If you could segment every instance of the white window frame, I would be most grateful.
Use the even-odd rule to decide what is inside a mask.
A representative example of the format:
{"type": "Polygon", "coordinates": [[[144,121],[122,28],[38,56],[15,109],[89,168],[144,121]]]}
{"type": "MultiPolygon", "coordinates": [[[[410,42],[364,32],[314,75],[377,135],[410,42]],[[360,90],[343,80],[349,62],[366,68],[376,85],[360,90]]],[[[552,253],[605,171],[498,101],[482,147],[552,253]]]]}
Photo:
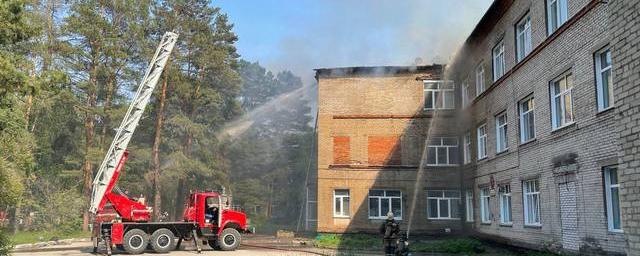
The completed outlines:
{"type": "Polygon", "coordinates": [[[483,125],[478,126],[477,131],[477,159],[480,160],[487,158],[487,136],[486,123],[481,124],[483,125]]]}
{"type": "MultiPolygon", "coordinates": [[[[430,159],[427,159],[427,166],[458,166],[458,163],[453,163],[450,155],[450,149],[454,149],[454,153],[458,154],[458,150],[459,144],[458,138],[454,137],[436,137],[426,141],[428,153],[431,150],[435,150],[435,164],[430,163],[430,159]],[[440,148],[445,148],[446,150],[447,159],[446,163],[438,163],[439,158],[438,156],[438,152],[440,148]],[[444,145],[445,140],[450,140],[455,140],[456,145],[444,145]],[[441,144],[429,144],[434,140],[439,140],[441,144]]],[[[458,160],[459,162],[459,155],[458,160]]]]}
{"type": "Polygon", "coordinates": [[[469,95],[469,84],[466,82],[462,84],[461,89],[461,94],[462,108],[465,108],[469,106],[471,101],[469,95]]]}
{"type": "Polygon", "coordinates": [[[546,17],[547,23],[547,27],[548,35],[552,34],[568,20],[568,13],[567,0],[546,0],[547,19],[546,17]],[[554,2],[555,4],[555,8],[553,8],[554,2]],[[553,19],[555,15],[555,20],[553,19]]]}
{"type": "MultiPolygon", "coordinates": [[[[461,197],[460,196],[460,191],[456,190],[427,190],[427,218],[431,220],[459,220],[461,217],[452,217],[454,213],[452,210],[452,206],[455,202],[458,206],[457,209],[460,210],[461,197]],[[447,201],[448,209],[447,216],[440,216],[440,201],[447,201]],[[430,200],[436,200],[437,204],[436,211],[438,217],[431,217],[429,213],[430,213],[432,209],[429,209],[430,205],[430,200]],[[451,193],[452,192],[457,193],[459,197],[451,197],[445,196],[447,192],[451,193]],[[441,193],[441,196],[430,196],[430,193],[441,193]]],[[[458,216],[461,213],[457,212],[458,216]]]]}
{"type": "Polygon", "coordinates": [[[484,71],[484,67],[482,63],[481,63],[477,66],[476,71],[476,97],[477,97],[482,94],[485,90],[486,89],[485,86],[484,71]]]}
{"type": "Polygon", "coordinates": [[[532,179],[523,181],[523,194],[524,224],[527,226],[541,226],[541,211],[540,207],[541,203],[540,192],[540,184],[538,179],[532,179]],[[529,201],[534,199],[532,198],[536,198],[534,208],[529,214],[529,201]],[[530,216],[532,212],[534,216],[530,216]],[[535,190],[537,185],[537,191],[535,190]],[[537,222],[535,221],[537,218],[537,222]]]}
{"type": "Polygon", "coordinates": [[[499,186],[500,215],[500,224],[507,225],[511,225],[513,221],[512,208],[512,197],[510,184],[503,184],[499,186]]]}
{"type": "Polygon", "coordinates": [[[553,80],[550,84],[549,90],[550,90],[550,99],[551,108],[552,126],[553,130],[556,130],[572,124],[575,122],[575,115],[574,111],[572,91],[574,84],[572,72],[568,72],[553,80]],[[556,94],[554,88],[556,85],[556,83],[562,83],[563,80],[565,84],[565,89],[556,94]],[[568,95],[570,100],[569,105],[571,108],[570,113],[571,115],[570,120],[566,115],[567,111],[566,110],[567,105],[566,102],[566,97],[568,95]],[[560,101],[560,109],[556,109],[556,100],[560,101]],[[560,121],[557,120],[558,116],[559,114],[560,121]]]}
{"type": "Polygon", "coordinates": [[[466,205],[465,204],[466,220],[468,222],[474,222],[474,218],[473,197],[473,191],[471,190],[467,190],[466,193],[465,197],[466,205]]]}
{"type": "Polygon", "coordinates": [[[519,114],[520,134],[520,142],[525,143],[534,140],[536,137],[535,126],[535,100],[534,96],[530,96],[525,98],[518,103],[519,114]],[[530,115],[533,117],[531,121],[532,121],[533,137],[527,139],[528,135],[529,127],[526,127],[525,120],[527,120],[530,115]],[[524,111],[523,104],[527,104],[528,110],[524,111]],[[526,103],[531,102],[530,105],[526,103]]]}
{"type": "Polygon", "coordinates": [[[531,31],[531,19],[529,13],[517,23],[516,28],[516,54],[518,62],[522,61],[532,50],[531,31]]]}
{"type": "Polygon", "coordinates": [[[613,107],[615,98],[613,88],[612,74],[611,53],[610,49],[608,46],[605,48],[600,50],[594,54],[597,92],[597,97],[598,111],[604,111],[609,109],[613,107]],[[609,65],[605,67],[602,66],[602,55],[605,55],[605,59],[608,59],[609,65]],[[608,73],[609,79],[606,81],[607,85],[606,91],[604,85],[603,73],[608,73]],[[605,91],[607,93],[608,97],[604,96],[605,91]],[[605,106],[605,98],[607,103],[605,106]]]}
{"type": "Polygon", "coordinates": [[[499,153],[507,151],[509,146],[508,141],[508,121],[506,111],[505,111],[495,117],[496,129],[496,152],[499,153]],[[504,123],[501,123],[499,119],[504,118],[504,123]],[[503,138],[501,137],[504,136],[503,138]]]}
{"type": "Polygon", "coordinates": [[[436,110],[455,109],[455,86],[453,81],[447,80],[448,81],[440,80],[423,80],[423,89],[424,101],[423,110],[436,110]],[[426,107],[427,97],[430,97],[433,105],[430,108],[426,107]],[[445,95],[450,94],[450,98],[449,99],[453,102],[449,102],[449,101],[445,95]],[[431,88],[430,84],[436,84],[435,88],[431,88]]]}
{"type": "Polygon", "coordinates": [[[479,195],[480,204],[481,222],[487,224],[491,223],[491,219],[490,200],[490,194],[489,187],[485,187],[480,189],[480,197],[479,195]]]}
{"type": "Polygon", "coordinates": [[[383,196],[371,196],[369,193],[367,199],[368,209],[368,219],[387,219],[387,213],[382,213],[382,199],[388,199],[389,210],[393,212],[392,205],[393,205],[392,200],[395,199],[399,200],[400,204],[400,215],[394,214],[394,220],[402,220],[403,210],[402,191],[398,190],[388,189],[370,189],[369,192],[370,193],[373,190],[383,191],[383,196]],[[370,198],[374,198],[378,200],[378,214],[375,216],[371,216],[370,209],[371,211],[370,202],[370,198]],[[387,196],[387,191],[399,192],[400,196],[387,196]]]}
{"type": "Polygon", "coordinates": [[[463,164],[467,164],[471,163],[472,159],[472,151],[471,132],[466,132],[463,139],[463,164]]]}
{"type": "Polygon", "coordinates": [[[351,216],[350,215],[350,193],[349,189],[334,189],[333,194],[333,217],[343,218],[351,216]],[[346,191],[346,195],[338,195],[337,191],[346,191]],[[339,213],[337,210],[336,203],[338,203],[341,210],[339,213]],[[349,207],[345,207],[345,200],[346,200],[349,207]]]}
{"type": "Polygon", "coordinates": [[[612,184],[611,176],[613,170],[617,176],[618,171],[617,166],[608,166],[603,168],[604,174],[605,187],[607,218],[607,222],[608,230],[612,232],[623,232],[621,220],[620,203],[619,196],[620,198],[620,188],[619,177],[616,176],[618,183],[612,184]],[[617,204],[618,208],[618,222],[620,226],[618,229],[614,225],[614,209],[612,191],[617,189],[618,195],[618,200],[617,204]]]}
{"type": "Polygon", "coordinates": [[[492,50],[492,56],[493,76],[493,80],[494,82],[501,78],[505,73],[506,72],[505,68],[506,66],[505,62],[504,45],[504,39],[500,40],[492,50]]]}

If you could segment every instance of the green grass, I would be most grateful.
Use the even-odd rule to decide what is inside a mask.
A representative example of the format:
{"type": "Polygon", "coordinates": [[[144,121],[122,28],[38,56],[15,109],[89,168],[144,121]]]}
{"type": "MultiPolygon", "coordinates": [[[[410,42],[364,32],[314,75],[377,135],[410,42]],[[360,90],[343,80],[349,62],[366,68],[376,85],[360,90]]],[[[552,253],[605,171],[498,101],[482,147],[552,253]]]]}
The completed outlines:
{"type": "Polygon", "coordinates": [[[91,236],[89,232],[76,231],[72,232],[50,231],[23,231],[17,233],[14,235],[9,235],[9,239],[11,240],[13,244],[21,244],[41,242],[48,241],[52,238],[62,239],[73,238],[87,238],[91,236]]]}
{"type": "Polygon", "coordinates": [[[483,244],[479,241],[474,239],[466,238],[459,238],[455,239],[450,239],[436,240],[425,242],[420,242],[412,243],[409,247],[411,251],[418,252],[443,253],[464,254],[472,254],[481,253],[485,251],[483,244]]]}
{"type": "Polygon", "coordinates": [[[319,234],[316,238],[313,245],[320,248],[335,249],[360,250],[382,250],[382,239],[376,236],[371,235],[359,234],[346,234],[342,235],[338,234],[319,234]]]}

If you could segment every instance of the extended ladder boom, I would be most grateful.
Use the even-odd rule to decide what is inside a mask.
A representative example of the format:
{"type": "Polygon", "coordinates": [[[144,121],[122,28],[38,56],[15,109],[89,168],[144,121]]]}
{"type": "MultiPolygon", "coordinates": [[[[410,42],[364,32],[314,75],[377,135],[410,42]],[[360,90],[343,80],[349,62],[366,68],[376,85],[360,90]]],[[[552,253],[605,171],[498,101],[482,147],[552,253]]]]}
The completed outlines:
{"type": "Polygon", "coordinates": [[[107,192],[108,188],[113,187],[114,180],[114,173],[119,162],[123,156],[142,115],[154,89],[157,84],[173,48],[177,40],[178,35],[171,32],[166,32],[163,36],[161,42],[154,55],[139,86],[122,122],[117,130],[113,141],[108,150],[106,155],[97,172],[93,182],[91,203],[89,211],[96,214],[102,206],[100,205],[107,192]],[[112,186],[108,186],[111,182],[112,186]]]}

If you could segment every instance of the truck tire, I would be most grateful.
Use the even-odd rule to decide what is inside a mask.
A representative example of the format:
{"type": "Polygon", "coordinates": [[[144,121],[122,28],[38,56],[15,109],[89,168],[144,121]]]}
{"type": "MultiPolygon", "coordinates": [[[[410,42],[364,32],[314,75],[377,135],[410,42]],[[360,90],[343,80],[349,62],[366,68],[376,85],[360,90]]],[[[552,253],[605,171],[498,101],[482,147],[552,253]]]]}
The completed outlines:
{"type": "Polygon", "coordinates": [[[142,230],[138,229],[131,229],[125,233],[123,241],[123,246],[126,252],[130,254],[139,254],[143,253],[146,248],[148,244],[149,239],[147,234],[142,230]]]}
{"type": "Polygon", "coordinates": [[[215,239],[210,239],[212,240],[208,240],[208,244],[212,249],[217,250],[221,250],[220,246],[218,245],[218,241],[215,239]]]}
{"type": "Polygon", "coordinates": [[[226,251],[230,251],[234,250],[240,245],[241,241],[241,236],[239,232],[235,229],[233,228],[225,228],[222,232],[218,238],[218,240],[217,244],[220,248],[221,250],[226,251]]]}
{"type": "Polygon", "coordinates": [[[155,231],[151,236],[150,243],[153,250],[158,253],[166,253],[175,249],[176,244],[175,241],[175,236],[171,230],[164,228],[162,228],[155,231]]]}

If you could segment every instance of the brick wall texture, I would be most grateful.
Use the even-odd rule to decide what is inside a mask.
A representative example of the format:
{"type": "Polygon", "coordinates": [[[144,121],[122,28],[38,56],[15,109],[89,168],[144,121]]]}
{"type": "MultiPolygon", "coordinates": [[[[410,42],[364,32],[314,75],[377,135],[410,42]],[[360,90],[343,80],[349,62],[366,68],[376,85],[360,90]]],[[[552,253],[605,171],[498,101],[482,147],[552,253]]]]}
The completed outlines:
{"type": "Polygon", "coordinates": [[[619,136],[619,177],[621,184],[621,210],[624,230],[628,245],[627,251],[628,255],[640,255],[640,131],[640,10],[640,2],[631,0],[610,0],[609,5],[609,22],[610,26],[612,51],[613,79],[615,86],[617,132],[619,136]]]}

